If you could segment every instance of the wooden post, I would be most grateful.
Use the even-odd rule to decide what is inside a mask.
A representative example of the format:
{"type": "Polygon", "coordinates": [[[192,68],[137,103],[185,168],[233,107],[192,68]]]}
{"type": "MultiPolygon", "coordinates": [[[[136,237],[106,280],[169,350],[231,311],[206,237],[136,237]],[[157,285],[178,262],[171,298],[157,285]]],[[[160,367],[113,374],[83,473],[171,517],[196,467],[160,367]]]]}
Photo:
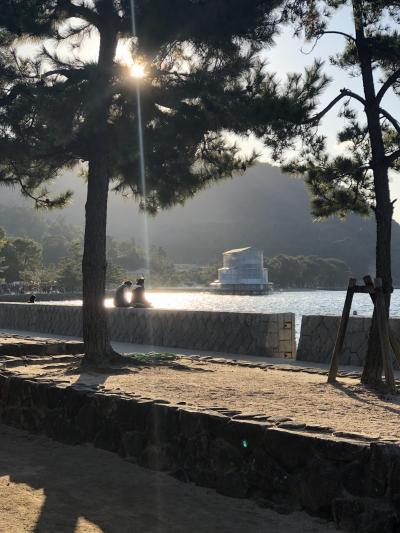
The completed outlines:
{"type": "Polygon", "coordinates": [[[340,353],[342,349],[349,318],[354,291],[356,284],[356,278],[350,278],[349,280],[347,292],[339,327],[335,344],[331,359],[330,367],[328,375],[328,383],[334,383],[336,380],[338,369],[338,360],[340,353]]]}
{"type": "Polygon", "coordinates": [[[390,356],[390,349],[389,334],[388,319],[385,307],[385,302],[382,287],[382,280],[378,278],[374,280],[375,292],[375,301],[377,320],[382,357],[385,375],[385,380],[390,392],[395,395],[396,391],[396,386],[393,371],[392,362],[390,356]]]}
{"type": "MultiPolygon", "coordinates": [[[[392,347],[393,352],[400,366],[400,341],[394,332],[389,323],[388,328],[389,326],[389,337],[390,343],[392,347]]],[[[365,276],[363,279],[365,284],[369,289],[374,288],[374,285],[371,276],[365,276]]],[[[372,292],[370,292],[370,296],[372,301],[375,307],[375,294],[372,292]]]]}
{"type": "Polygon", "coordinates": [[[392,328],[389,322],[389,338],[392,349],[395,356],[399,365],[400,365],[400,342],[392,328]]]}

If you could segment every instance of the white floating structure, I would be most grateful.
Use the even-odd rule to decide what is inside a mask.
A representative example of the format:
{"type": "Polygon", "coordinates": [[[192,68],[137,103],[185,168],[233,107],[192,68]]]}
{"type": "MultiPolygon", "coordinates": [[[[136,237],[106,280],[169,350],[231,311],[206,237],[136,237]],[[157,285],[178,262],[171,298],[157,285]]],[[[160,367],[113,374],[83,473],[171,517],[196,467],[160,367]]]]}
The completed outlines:
{"type": "Polygon", "coordinates": [[[264,294],[268,292],[269,285],[268,282],[268,272],[263,263],[263,251],[250,247],[244,247],[227,251],[223,253],[223,267],[218,270],[218,280],[211,283],[211,287],[215,289],[219,292],[224,292],[232,294],[264,294]]]}

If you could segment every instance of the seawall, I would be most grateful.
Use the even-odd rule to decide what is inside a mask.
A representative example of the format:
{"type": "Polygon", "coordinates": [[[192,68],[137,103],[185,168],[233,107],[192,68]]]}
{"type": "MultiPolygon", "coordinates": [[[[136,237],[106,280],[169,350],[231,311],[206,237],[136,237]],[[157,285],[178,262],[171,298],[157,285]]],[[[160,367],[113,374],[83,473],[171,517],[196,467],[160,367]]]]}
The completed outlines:
{"type": "MultiPolygon", "coordinates": [[[[106,308],[112,340],[133,343],[226,353],[291,358],[295,358],[295,317],[293,313],[270,314],[242,313],[129,308],[125,309],[106,308]]],[[[82,308],[78,306],[15,303],[1,302],[0,307],[0,328],[73,336],[82,337],[82,308]]]]}
{"type": "MultiPolygon", "coordinates": [[[[296,359],[324,363],[329,363],[331,358],[335,342],[340,321],[340,316],[305,315],[302,317],[301,330],[296,359]]],[[[339,363],[345,365],[363,366],[366,356],[369,330],[372,318],[351,316],[349,320],[342,352],[340,356],[339,363]]],[[[400,318],[392,318],[390,321],[390,326],[400,340],[400,318]]]]}

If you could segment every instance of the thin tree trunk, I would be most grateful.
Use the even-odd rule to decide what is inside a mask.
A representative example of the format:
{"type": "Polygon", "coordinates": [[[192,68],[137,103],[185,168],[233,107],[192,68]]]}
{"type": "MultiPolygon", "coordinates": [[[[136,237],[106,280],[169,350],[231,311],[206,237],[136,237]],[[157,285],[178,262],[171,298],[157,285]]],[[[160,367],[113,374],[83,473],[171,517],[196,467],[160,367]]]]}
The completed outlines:
{"type": "MultiPolygon", "coordinates": [[[[356,38],[356,45],[360,63],[366,104],[365,106],[371,147],[375,197],[375,215],[377,228],[376,241],[376,276],[382,279],[386,313],[389,318],[390,301],[392,289],[391,258],[391,233],[393,210],[390,195],[387,163],[385,159],[385,151],[380,116],[379,103],[376,97],[371,54],[364,31],[363,0],[353,0],[353,8],[356,38]]],[[[376,312],[374,313],[370,330],[366,362],[362,376],[362,383],[374,386],[382,382],[382,356],[379,343],[376,312]]]]}
{"type": "MultiPolygon", "coordinates": [[[[91,145],[89,149],[89,164],[87,198],[85,209],[86,220],[85,225],[84,251],[82,264],[83,278],[83,337],[85,349],[85,364],[100,366],[106,365],[111,362],[117,354],[112,350],[108,329],[106,311],[104,305],[107,263],[106,258],[106,235],[107,211],[110,165],[109,161],[110,153],[108,120],[111,93],[109,89],[112,68],[116,50],[117,40],[117,35],[109,18],[110,24],[100,32],[100,45],[98,65],[98,74],[93,96],[94,101],[90,120],[92,132],[91,145]]],[[[111,10],[113,3],[109,0],[103,0],[101,5],[102,9],[111,10]]]]}

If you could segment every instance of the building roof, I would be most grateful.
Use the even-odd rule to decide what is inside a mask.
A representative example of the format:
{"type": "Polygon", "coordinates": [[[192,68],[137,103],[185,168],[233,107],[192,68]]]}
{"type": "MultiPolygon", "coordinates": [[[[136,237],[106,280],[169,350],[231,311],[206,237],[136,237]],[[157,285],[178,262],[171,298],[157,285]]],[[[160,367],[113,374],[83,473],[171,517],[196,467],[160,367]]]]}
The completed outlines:
{"type": "Polygon", "coordinates": [[[252,247],[248,246],[250,247],[247,247],[235,249],[230,250],[223,252],[223,255],[227,254],[231,254],[238,253],[252,249],[252,247]]]}

